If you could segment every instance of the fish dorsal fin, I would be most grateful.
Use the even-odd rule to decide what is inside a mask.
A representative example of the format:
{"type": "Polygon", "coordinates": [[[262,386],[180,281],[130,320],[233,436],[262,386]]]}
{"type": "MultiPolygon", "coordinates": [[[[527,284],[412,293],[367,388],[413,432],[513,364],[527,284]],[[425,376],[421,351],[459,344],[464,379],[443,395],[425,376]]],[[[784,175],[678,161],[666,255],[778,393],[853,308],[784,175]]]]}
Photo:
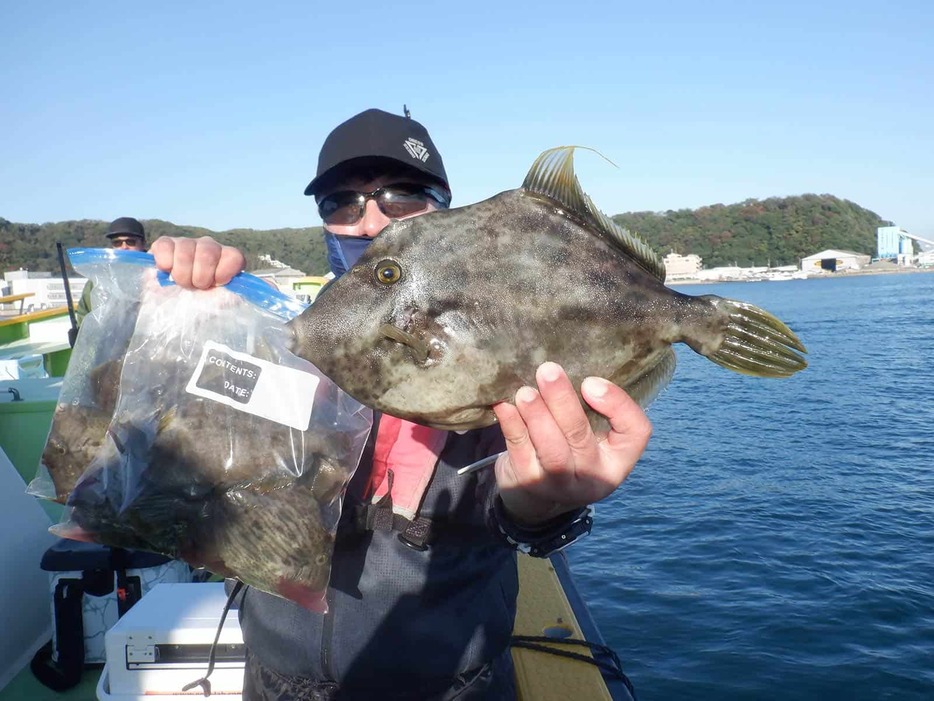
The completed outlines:
{"type": "Polygon", "coordinates": [[[569,212],[595,228],[599,234],[617,248],[635,260],[642,268],[663,283],[665,279],[665,269],[663,261],[642,239],[616,224],[606,215],[599,211],[582,189],[573,169],[573,153],[577,146],[562,146],[545,151],[534,162],[522,185],[523,189],[552,198],[569,212]]]}

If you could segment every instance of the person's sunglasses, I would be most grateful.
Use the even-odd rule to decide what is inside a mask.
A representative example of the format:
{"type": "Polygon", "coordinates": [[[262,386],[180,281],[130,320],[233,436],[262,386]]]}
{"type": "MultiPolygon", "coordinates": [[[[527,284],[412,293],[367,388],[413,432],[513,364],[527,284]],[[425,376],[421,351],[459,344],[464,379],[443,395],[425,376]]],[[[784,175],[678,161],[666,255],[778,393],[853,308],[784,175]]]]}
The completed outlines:
{"type": "Polygon", "coordinates": [[[370,193],[363,193],[352,191],[338,191],[323,197],[318,203],[318,210],[323,222],[332,225],[353,225],[360,221],[364,214],[367,201],[374,199],[382,213],[392,219],[403,218],[424,211],[428,206],[429,201],[434,200],[440,207],[448,207],[448,198],[433,187],[411,184],[394,184],[382,187],[370,193]]]}
{"type": "Polygon", "coordinates": [[[137,237],[128,237],[116,238],[117,237],[111,239],[111,246],[114,248],[120,248],[124,246],[132,248],[142,247],[143,244],[141,239],[137,237]]]}

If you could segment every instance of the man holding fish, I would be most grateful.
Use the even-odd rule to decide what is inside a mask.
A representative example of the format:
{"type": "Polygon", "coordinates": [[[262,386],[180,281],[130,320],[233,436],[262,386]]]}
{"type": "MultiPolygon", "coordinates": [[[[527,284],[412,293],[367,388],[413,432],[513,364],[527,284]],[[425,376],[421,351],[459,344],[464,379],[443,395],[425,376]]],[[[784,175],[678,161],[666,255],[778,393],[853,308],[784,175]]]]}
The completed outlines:
{"type": "MultiPolygon", "coordinates": [[[[248,650],[243,699],[515,699],[509,646],[517,589],[515,548],[543,556],[590,530],[590,505],[612,493],[626,478],[647,445],[652,427],[639,405],[617,385],[595,376],[582,379],[579,395],[561,366],[545,358],[534,373],[535,386],[521,386],[509,400],[494,404],[495,426],[450,430],[379,414],[366,451],[348,488],[335,548],[326,615],[310,612],[289,601],[248,588],[240,603],[241,624],[248,650]],[[492,469],[457,472],[501,452],[492,469]],[[593,429],[588,413],[604,417],[608,430],[593,429]]],[[[425,128],[413,119],[369,109],[336,127],[322,146],[316,176],[304,192],[315,197],[324,223],[329,263],[338,278],[350,270],[368,245],[392,220],[407,219],[449,207],[451,196],[442,160],[425,128]]],[[[208,238],[160,238],[150,247],[158,265],[184,287],[206,289],[229,282],[245,265],[241,251],[208,238]]]]}

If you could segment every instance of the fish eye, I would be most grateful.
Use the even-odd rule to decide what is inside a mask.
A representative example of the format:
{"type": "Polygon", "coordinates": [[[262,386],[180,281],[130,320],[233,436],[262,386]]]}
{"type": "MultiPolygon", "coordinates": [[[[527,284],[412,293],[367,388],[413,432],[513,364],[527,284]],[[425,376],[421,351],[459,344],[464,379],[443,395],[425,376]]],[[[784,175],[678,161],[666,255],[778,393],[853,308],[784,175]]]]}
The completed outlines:
{"type": "Polygon", "coordinates": [[[386,259],[378,263],[375,268],[377,281],[384,285],[391,285],[399,281],[402,273],[401,268],[396,262],[390,259],[386,259]]]}

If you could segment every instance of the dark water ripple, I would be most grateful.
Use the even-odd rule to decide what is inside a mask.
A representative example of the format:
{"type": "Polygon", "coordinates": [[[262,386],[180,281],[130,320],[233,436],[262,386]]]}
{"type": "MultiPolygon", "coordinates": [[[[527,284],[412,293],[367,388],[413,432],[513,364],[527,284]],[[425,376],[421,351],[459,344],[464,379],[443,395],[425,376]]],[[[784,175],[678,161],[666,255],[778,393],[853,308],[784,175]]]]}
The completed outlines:
{"type": "Polygon", "coordinates": [[[718,294],[757,303],[786,320],[808,346],[810,368],[791,379],[779,381],[741,377],[723,370],[687,350],[679,349],[679,367],[671,386],[649,409],[656,430],[647,454],[625,485],[598,507],[595,533],[568,551],[572,569],[606,639],[619,654],[643,701],[670,699],[934,699],[934,398],[934,273],[681,288],[689,294],[718,294]]]}

